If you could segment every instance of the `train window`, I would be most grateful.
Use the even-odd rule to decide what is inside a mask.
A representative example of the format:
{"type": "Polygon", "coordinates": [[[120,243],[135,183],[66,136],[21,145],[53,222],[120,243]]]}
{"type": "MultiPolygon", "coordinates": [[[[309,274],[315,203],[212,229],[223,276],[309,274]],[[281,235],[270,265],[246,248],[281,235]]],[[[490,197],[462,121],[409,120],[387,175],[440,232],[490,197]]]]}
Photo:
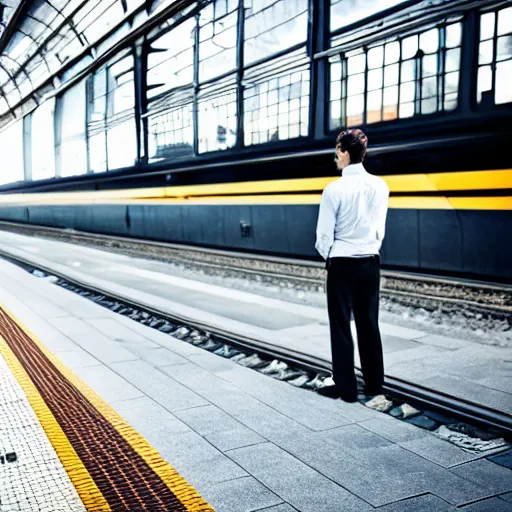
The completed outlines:
{"type": "Polygon", "coordinates": [[[51,178],[55,177],[54,130],[54,100],[47,100],[36,109],[32,114],[31,144],[32,164],[31,175],[33,180],[37,180],[51,178]]]}
{"type": "Polygon", "coordinates": [[[330,128],[334,129],[341,125],[350,126],[379,122],[456,109],[458,102],[459,75],[461,50],[461,23],[457,22],[434,28],[403,38],[389,41],[350,51],[342,56],[330,58],[330,128]]]}
{"type": "Polygon", "coordinates": [[[331,32],[350,25],[386,9],[388,9],[404,2],[404,0],[330,0],[330,28],[331,32]]]}
{"type": "Polygon", "coordinates": [[[60,176],[64,177],[83,174],[87,173],[86,156],[86,89],[85,82],[82,81],[64,92],[62,96],[58,100],[60,104],[58,109],[59,115],[60,137],[60,176]]]}
{"type": "Polygon", "coordinates": [[[193,83],[194,47],[194,34],[196,22],[192,17],[181,24],[152,43],[148,56],[147,87],[147,97],[150,99],[172,89],[193,83]]]}
{"type": "Polygon", "coordinates": [[[244,38],[244,64],[249,64],[306,41],[307,37],[308,17],[308,0],[244,0],[245,15],[244,38]]]}
{"type": "Polygon", "coordinates": [[[277,59],[253,69],[244,76],[244,141],[246,146],[280,140],[286,140],[308,135],[309,123],[309,97],[310,81],[309,68],[306,63],[296,68],[296,64],[304,60],[303,52],[299,53],[295,52],[280,59],[277,59]]]}
{"type": "Polygon", "coordinates": [[[158,103],[152,104],[148,120],[148,138],[149,160],[152,163],[169,158],[176,158],[193,155],[193,102],[191,92],[179,92],[163,99],[162,106],[159,107],[158,103]]]}
{"type": "Polygon", "coordinates": [[[21,120],[16,122],[0,132],[0,155],[9,155],[9,165],[3,165],[0,170],[0,185],[22,181],[24,180],[23,140],[23,121],[21,120]]]}
{"type": "Polygon", "coordinates": [[[213,85],[200,90],[198,97],[198,148],[199,152],[207,152],[227,149],[232,147],[236,144],[237,130],[237,117],[236,112],[237,96],[236,83],[234,77],[230,77],[213,85]]]}
{"type": "Polygon", "coordinates": [[[238,15],[237,2],[226,0],[216,0],[201,10],[199,22],[199,80],[203,82],[224,74],[234,69],[236,64],[237,25],[238,15]]]}
{"type": "Polygon", "coordinates": [[[492,12],[483,13],[480,18],[480,29],[478,67],[477,90],[477,103],[487,105],[498,105],[512,102],[512,89],[510,85],[510,78],[512,74],[512,6],[492,12]]]}

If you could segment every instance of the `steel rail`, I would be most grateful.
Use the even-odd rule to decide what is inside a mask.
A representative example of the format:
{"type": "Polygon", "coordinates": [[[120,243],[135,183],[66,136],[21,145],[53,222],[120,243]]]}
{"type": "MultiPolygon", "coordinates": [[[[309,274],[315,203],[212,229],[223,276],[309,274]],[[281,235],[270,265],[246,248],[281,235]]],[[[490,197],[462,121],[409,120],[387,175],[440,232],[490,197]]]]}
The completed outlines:
{"type": "MultiPolygon", "coordinates": [[[[35,264],[27,257],[15,256],[0,248],[0,255],[6,259],[16,264],[38,270],[57,277],[73,285],[94,293],[99,294],[106,298],[169,320],[174,323],[183,325],[212,334],[218,339],[222,340],[231,345],[272,358],[279,359],[289,364],[314,372],[326,373],[331,371],[331,362],[325,359],[310,355],[300,351],[277,346],[252,337],[242,336],[201,321],[196,318],[175,315],[141,301],[136,301],[120,293],[113,293],[75,277],[71,278],[62,272],[57,272],[48,265],[35,264]]],[[[440,412],[451,417],[487,428],[498,429],[505,438],[512,439],[512,415],[485,405],[473,402],[402,379],[389,375],[385,375],[384,391],[402,400],[440,412]]]]}

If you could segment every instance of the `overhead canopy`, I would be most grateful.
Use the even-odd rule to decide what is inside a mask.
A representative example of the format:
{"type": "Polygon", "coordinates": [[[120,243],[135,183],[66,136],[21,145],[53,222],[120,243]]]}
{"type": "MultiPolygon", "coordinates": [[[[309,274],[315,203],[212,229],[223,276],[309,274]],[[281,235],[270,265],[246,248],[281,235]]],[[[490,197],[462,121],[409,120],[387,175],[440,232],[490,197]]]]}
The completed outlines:
{"type": "MultiPolygon", "coordinates": [[[[0,119],[31,97],[33,106],[37,105],[41,99],[34,92],[40,90],[41,86],[50,83],[49,90],[53,89],[59,82],[52,83],[51,79],[55,76],[62,80],[64,67],[75,61],[82,69],[94,60],[96,53],[96,45],[105,35],[125,24],[128,31],[137,15],[143,11],[144,18],[158,6],[173,4],[174,0],[160,1],[134,0],[0,0],[0,12],[2,12],[2,25],[0,29],[0,119]]],[[[43,94],[49,89],[43,89],[43,94]]]]}

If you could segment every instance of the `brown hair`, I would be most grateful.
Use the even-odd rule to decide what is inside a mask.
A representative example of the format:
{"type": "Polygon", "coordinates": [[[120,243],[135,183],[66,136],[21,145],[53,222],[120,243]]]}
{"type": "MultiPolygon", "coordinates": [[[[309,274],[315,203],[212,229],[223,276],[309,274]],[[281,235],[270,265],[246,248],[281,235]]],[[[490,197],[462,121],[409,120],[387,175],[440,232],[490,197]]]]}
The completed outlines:
{"type": "Polygon", "coordinates": [[[351,163],[359,163],[364,161],[367,151],[368,138],[362,130],[358,129],[351,130],[345,130],[341,131],[336,140],[336,148],[340,147],[343,152],[349,151],[348,152],[350,156],[351,163]]]}

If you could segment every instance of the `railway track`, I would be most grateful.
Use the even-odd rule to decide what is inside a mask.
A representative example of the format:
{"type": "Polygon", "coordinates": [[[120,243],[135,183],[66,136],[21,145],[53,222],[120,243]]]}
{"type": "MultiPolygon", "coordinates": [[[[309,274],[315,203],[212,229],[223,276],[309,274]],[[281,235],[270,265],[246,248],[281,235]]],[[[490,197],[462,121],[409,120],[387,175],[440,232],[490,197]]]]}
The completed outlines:
{"type": "MultiPolygon", "coordinates": [[[[115,236],[87,233],[70,230],[6,222],[2,221],[0,225],[1,230],[90,246],[128,255],[170,263],[179,263],[191,268],[207,269],[209,273],[253,279],[263,283],[279,281],[291,286],[307,290],[323,291],[325,280],[325,266],[320,262],[187,246],[115,236]]],[[[485,315],[489,319],[507,323],[512,329],[512,285],[458,279],[395,271],[382,270],[381,296],[391,302],[414,308],[421,308],[429,311],[440,310],[444,313],[466,312],[473,316],[485,315]]]]}
{"type": "MultiPolygon", "coordinates": [[[[0,249],[0,255],[30,272],[38,271],[40,277],[47,275],[54,276],[54,282],[58,285],[91,300],[108,309],[207,350],[220,356],[230,358],[243,365],[304,388],[316,389],[330,373],[331,367],[330,361],[299,351],[273,345],[251,337],[243,336],[211,326],[196,318],[177,317],[143,302],[136,302],[129,297],[98,286],[92,286],[86,281],[56,271],[49,266],[34,265],[29,257],[15,257],[0,249]]],[[[421,410],[435,412],[440,424],[456,421],[469,426],[469,431],[474,427],[480,432],[492,439],[500,436],[512,442],[512,415],[487,406],[469,401],[410,382],[390,375],[386,375],[384,389],[386,394],[395,404],[408,403],[421,410]]]]}

